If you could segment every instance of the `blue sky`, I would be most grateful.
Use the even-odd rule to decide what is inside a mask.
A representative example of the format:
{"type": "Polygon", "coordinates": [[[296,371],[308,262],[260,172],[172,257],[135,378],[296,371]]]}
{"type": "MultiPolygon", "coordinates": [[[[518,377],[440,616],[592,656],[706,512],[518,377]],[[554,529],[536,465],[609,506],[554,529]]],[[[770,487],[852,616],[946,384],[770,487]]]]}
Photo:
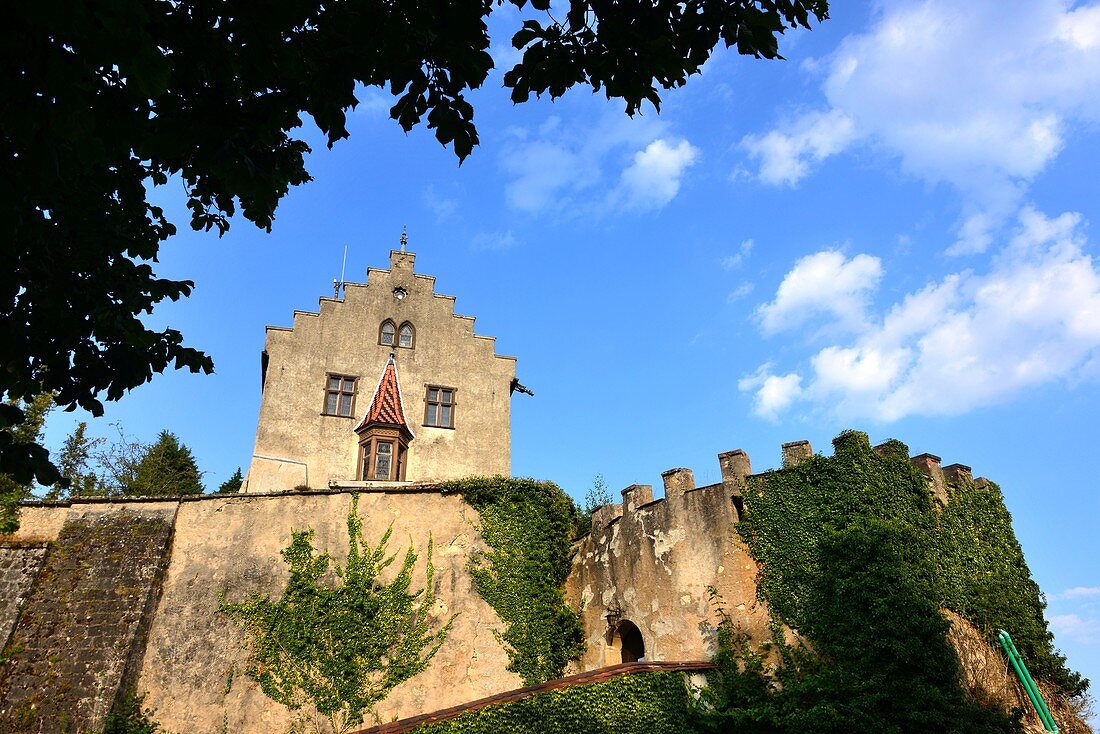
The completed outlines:
{"type": "MultiPolygon", "coordinates": [[[[496,73],[473,97],[482,144],[462,166],[422,128],[406,135],[387,117],[388,95],[367,89],[350,122],[351,138],[328,151],[314,129],[302,131],[315,150],[308,165],[316,181],[290,192],[269,235],[239,219],[225,238],[186,231],[164,247],[158,274],[196,280],[192,298],[161,307],[150,323],[178,328],[217,362],[215,375],[166,374],[130,394],[91,426],[93,435],[110,435],[113,420],[144,441],[167,427],[193,448],[210,489],[249,462],[260,395],[259,358],[266,324],[290,325],[294,309],[313,310],[339,272],[343,247],[348,246],[347,280],[364,280],[366,267],[385,267],[405,224],[419,272],[437,275],[437,291],[458,296],[457,312],[477,316],[477,332],[497,337],[497,353],[518,355],[518,375],[537,395],[513,397],[513,473],[554,480],[580,498],[599,472],[614,490],[636,482],[659,485],[661,470],[688,465],[702,484],[719,480],[717,452],[744,447],[757,471],[777,466],[783,441],[808,438],[819,452],[844,428],[865,429],[876,443],[891,437],[1000,483],[1031,567],[1050,602],[1048,617],[1071,666],[1100,683],[1100,506],[1096,478],[1100,378],[1100,267],[1095,260],[1100,190],[1100,4],[931,0],[877,4],[834,2],[831,20],[812,31],[787,34],[782,62],[757,61],[719,52],[685,88],[664,95],[664,110],[627,119],[620,105],[583,91],[514,108],[496,73]]],[[[503,67],[514,59],[506,38],[518,17],[505,7],[494,14],[494,56],[503,67]]],[[[186,230],[181,185],[174,181],[156,193],[186,230]]],[[[46,437],[57,448],[79,415],[53,414],[46,437]]]]}

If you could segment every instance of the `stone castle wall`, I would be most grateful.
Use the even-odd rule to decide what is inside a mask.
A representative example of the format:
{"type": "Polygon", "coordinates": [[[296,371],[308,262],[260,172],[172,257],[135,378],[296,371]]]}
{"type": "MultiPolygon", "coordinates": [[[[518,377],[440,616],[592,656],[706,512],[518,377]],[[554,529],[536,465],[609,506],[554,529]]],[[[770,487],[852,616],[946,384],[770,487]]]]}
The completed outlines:
{"type": "MultiPolygon", "coordinates": [[[[346,521],[352,500],[350,490],[201,496],[163,500],[91,500],[24,506],[20,532],[0,543],[0,624],[16,662],[0,668],[0,730],[50,734],[96,732],[111,704],[130,689],[141,693],[165,730],[200,734],[285,732],[310,712],[296,714],[268,699],[244,673],[249,655],[243,630],[218,611],[220,595],[234,603],[256,594],[278,597],[289,575],[279,552],[289,544],[292,531],[313,528],[315,545],[342,563],[347,551],[346,521]],[[13,718],[34,702],[38,716],[13,718]]],[[[628,621],[640,634],[644,661],[705,661],[715,652],[716,603],[758,641],[769,638],[767,611],[756,599],[756,566],[734,530],[743,510],[742,491],[751,472],[748,456],[738,450],[719,455],[723,482],[697,489],[690,469],[673,469],[663,474],[665,498],[655,500],[650,486],[634,485],[623,491],[623,503],[597,509],[591,532],[576,542],[573,571],[566,584],[567,598],[581,616],[587,648],[572,672],[586,671],[623,661],[628,621]]],[[[475,591],[467,569],[471,558],[487,549],[477,530],[478,514],[457,495],[442,495],[429,484],[360,490],[359,509],[367,542],[378,540],[392,524],[391,553],[401,554],[410,542],[419,555],[412,586],[423,580],[428,537],[434,539],[436,625],[458,613],[448,638],[426,671],[396,688],[377,710],[383,722],[462,704],[519,687],[520,677],[507,671],[508,658],[498,639],[504,624],[475,591]]],[[[970,477],[968,466],[940,467],[939,457],[923,454],[910,459],[927,475],[932,496],[946,498],[944,487],[970,477]]],[[[784,445],[784,465],[794,465],[813,454],[808,442],[784,445]]]]}
{"type": "Polygon", "coordinates": [[[134,685],[144,642],[169,551],[175,508],[170,502],[108,512],[92,506],[69,512],[64,526],[49,545],[6,646],[8,661],[0,670],[0,731],[29,733],[101,732],[108,713],[134,685]]]}
{"type": "MultiPolygon", "coordinates": [[[[242,734],[284,732],[309,712],[294,713],[267,698],[244,673],[248,656],[243,630],[218,611],[220,592],[232,603],[258,593],[278,598],[289,575],[279,552],[289,544],[292,530],[315,529],[314,545],[342,562],[347,552],[346,520],[352,501],[348,491],[265,495],[208,496],[167,501],[90,502],[26,508],[21,531],[9,543],[50,540],[50,548],[11,641],[22,649],[0,684],[5,719],[0,731],[52,734],[99,733],[106,712],[123,688],[146,694],[145,702],[166,731],[214,734],[225,730],[242,734]],[[155,532],[142,523],[162,517],[155,532]],[[34,717],[22,714],[35,704],[34,717]]],[[[389,552],[403,554],[410,542],[419,554],[411,588],[423,583],[428,536],[433,537],[437,624],[458,613],[446,642],[424,672],[394,689],[378,711],[383,722],[458,704],[521,686],[520,677],[505,670],[509,659],[493,633],[502,627],[499,617],[474,591],[466,567],[472,553],[486,549],[476,530],[477,514],[460,497],[416,490],[363,492],[358,502],[366,539],[375,543],[392,523],[389,552]]],[[[11,604],[8,589],[30,574],[30,561],[4,571],[0,604],[11,604]]]]}

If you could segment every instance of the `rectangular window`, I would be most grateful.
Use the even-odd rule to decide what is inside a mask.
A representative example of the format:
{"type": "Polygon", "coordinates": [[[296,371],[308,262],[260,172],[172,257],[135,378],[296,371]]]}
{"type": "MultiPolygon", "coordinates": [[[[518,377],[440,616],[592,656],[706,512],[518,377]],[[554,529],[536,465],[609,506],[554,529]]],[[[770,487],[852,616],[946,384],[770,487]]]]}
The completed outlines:
{"type": "Polygon", "coordinates": [[[327,378],[324,414],[336,416],[351,417],[352,415],[356,378],[330,374],[327,378]]]}
{"type": "Polygon", "coordinates": [[[425,425],[430,426],[448,428],[454,428],[455,390],[451,388],[432,386],[427,386],[426,402],[425,425]]]}
{"type": "Polygon", "coordinates": [[[392,455],[393,443],[380,441],[376,445],[376,453],[374,479],[388,480],[391,476],[392,455]]]}

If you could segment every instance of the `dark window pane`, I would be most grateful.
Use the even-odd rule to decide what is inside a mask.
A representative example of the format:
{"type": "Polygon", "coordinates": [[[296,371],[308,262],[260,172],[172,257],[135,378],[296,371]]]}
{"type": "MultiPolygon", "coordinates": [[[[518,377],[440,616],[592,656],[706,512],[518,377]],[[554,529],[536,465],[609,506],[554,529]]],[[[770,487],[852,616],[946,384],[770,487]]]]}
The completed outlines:
{"type": "Polygon", "coordinates": [[[426,420],[426,424],[432,426],[437,425],[437,406],[433,404],[429,404],[427,407],[426,420]]]}
{"type": "Polygon", "coordinates": [[[452,408],[448,405],[440,406],[440,415],[441,417],[439,425],[445,427],[449,427],[452,425],[451,418],[451,414],[452,408]]]}
{"type": "Polygon", "coordinates": [[[412,329],[408,326],[403,326],[400,332],[400,346],[405,347],[412,347],[413,339],[412,329]]]}
{"type": "Polygon", "coordinates": [[[428,401],[432,403],[438,402],[439,398],[439,390],[435,388],[428,388],[428,401]]]}
{"type": "Polygon", "coordinates": [[[385,345],[394,345],[395,341],[395,329],[392,323],[387,323],[382,326],[381,335],[381,342],[385,345]]]}
{"type": "Polygon", "coordinates": [[[378,442],[376,449],[376,461],[374,479],[389,479],[390,475],[392,444],[387,442],[378,442]]]}
{"type": "Polygon", "coordinates": [[[326,405],[325,412],[328,414],[336,414],[337,402],[337,394],[329,392],[326,396],[326,405]]]}
{"type": "Polygon", "coordinates": [[[328,381],[328,386],[330,390],[336,390],[340,389],[341,385],[341,378],[337,377],[330,377],[328,381]]]}
{"type": "Polygon", "coordinates": [[[451,390],[440,390],[441,402],[444,404],[451,404],[452,402],[453,394],[451,390]]]}
{"type": "Polygon", "coordinates": [[[339,407],[339,414],[342,416],[351,416],[351,405],[352,399],[351,395],[345,394],[340,396],[339,407]]]}

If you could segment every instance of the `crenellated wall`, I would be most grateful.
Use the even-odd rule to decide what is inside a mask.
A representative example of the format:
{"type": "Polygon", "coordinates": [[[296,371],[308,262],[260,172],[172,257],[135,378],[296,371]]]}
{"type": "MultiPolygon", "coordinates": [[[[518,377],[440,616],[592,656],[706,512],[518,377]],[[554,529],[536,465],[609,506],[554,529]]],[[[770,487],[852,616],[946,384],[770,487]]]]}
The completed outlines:
{"type": "MultiPolygon", "coordinates": [[[[227,730],[244,734],[289,730],[301,716],[268,699],[244,673],[248,657],[243,630],[217,611],[219,595],[236,602],[256,593],[278,597],[288,577],[281,553],[295,530],[313,528],[315,544],[341,562],[347,551],[346,522],[351,503],[350,490],[325,490],[158,499],[89,499],[24,506],[20,533],[0,541],[0,632],[11,638],[5,649],[13,661],[0,670],[0,731],[50,734],[96,732],[112,703],[124,692],[139,691],[166,731],[214,734],[227,730]]],[[[737,449],[718,455],[722,482],[696,488],[692,469],[676,468],[662,473],[664,497],[655,501],[653,486],[636,484],[622,490],[622,503],[596,509],[590,533],[578,540],[566,596],[581,615],[587,648],[575,667],[583,671],[622,661],[625,653],[653,661],[703,661],[715,652],[716,601],[758,641],[769,638],[767,609],[756,599],[757,567],[734,529],[746,508],[741,494],[753,475],[748,455],[737,449]]],[[[448,639],[426,671],[397,687],[378,709],[384,721],[460,704],[519,687],[521,678],[507,670],[508,658],[497,636],[504,624],[473,588],[469,560],[487,549],[477,530],[478,514],[459,497],[424,484],[360,489],[359,509],[367,539],[377,539],[392,525],[391,552],[401,552],[410,542],[420,555],[413,579],[423,579],[428,538],[434,538],[436,622],[459,613],[448,639]]],[[[971,479],[970,468],[957,463],[942,468],[938,457],[923,453],[910,460],[925,473],[932,496],[946,503],[950,485],[971,479]]],[[[784,467],[814,456],[807,441],[783,446],[784,467]]]]}
{"type": "MultiPolygon", "coordinates": [[[[621,661],[624,650],[630,651],[627,621],[641,633],[646,660],[659,661],[708,659],[716,650],[715,624],[717,603],[758,642],[769,638],[767,609],[756,599],[756,565],[733,527],[747,509],[741,496],[752,471],[749,456],[738,449],[717,455],[723,482],[696,489],[692,469],[676,468],[663,472],[664,499],[654,500],[651,485],[632,485],[622,491],[623,503],[599,507],[593,515],[591,532],[577,542],[573,572],[566,587],[570,601],[580,610],[586,635],[586,651],[579,666],[582,671],[621,661]]],[[[971,468],[958,463],[941,468],[939,456],[921,454],[909,460],[925,474],[932,497],[943,506],[948,500],[948,486],[972,480],[971,468]]],[[[782,444],[782,469],[796,466],[814,457],[810,441],[801,440],[782,444]]],[[[875,447],[879,452],[889,450],[889,443],[875,447]]]]}

